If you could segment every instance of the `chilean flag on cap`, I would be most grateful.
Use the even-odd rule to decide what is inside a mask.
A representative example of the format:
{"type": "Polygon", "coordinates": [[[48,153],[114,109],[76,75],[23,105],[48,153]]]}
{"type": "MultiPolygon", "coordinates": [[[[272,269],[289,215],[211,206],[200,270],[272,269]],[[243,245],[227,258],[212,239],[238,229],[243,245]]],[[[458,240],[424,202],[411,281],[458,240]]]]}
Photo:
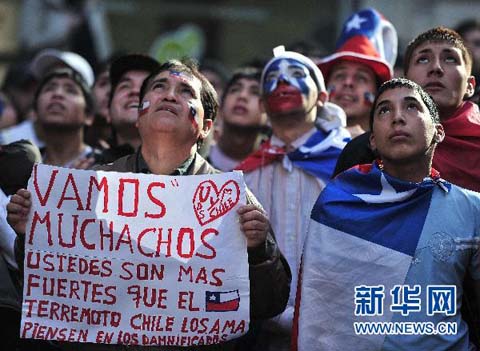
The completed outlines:
{"type": "Polygon", "coordinates": [[[344,24],[341,35],[337,43],[335,53],[321,60],[318,65],[325,77],[328,77],[330,71],[337,62],[341,60],[355,62],[364,64],[370,67],[382,82],[389,80],[393,77],[393,68],[397,55],[398,39],[396,31],[392,24],[381,14],[373,8],[367,8],[351,15],[344,24]]]}

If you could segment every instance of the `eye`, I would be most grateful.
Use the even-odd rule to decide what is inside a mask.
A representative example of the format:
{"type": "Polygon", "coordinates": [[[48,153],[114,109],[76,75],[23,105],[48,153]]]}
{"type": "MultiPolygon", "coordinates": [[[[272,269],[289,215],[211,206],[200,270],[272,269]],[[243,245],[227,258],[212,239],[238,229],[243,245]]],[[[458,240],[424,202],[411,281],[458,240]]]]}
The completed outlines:
{"type": "Polygon", "coordinates": [[[306,77],[306,75],[304,71],[300,69],[294,69],[291,74],[293,78],[302,78],[306,77]]]}
{"type": "Polygon", "coordinates": [[[406,107],[408,111],[409,110],[413,110],[418,111],[419,109],[419,108],[417,104],[413,102],[409,102],[406,107]]]}
{"type": "Polygon", "coordinates": [[[453,56],[449,56],[445,58],[445,62],[448,63],[457,63],[458,61],[459,60],[455,57],[453,56]]]}
{"type": "Polygon", "coordinates": [[[154,82],[152,86],[152,89],[161,89],[166,85],[162,82],[157,82],[159,81],[155,82],[154,82]]]}
{"type": "Polygon", "coordinates": [[[424,56],[421,56],[417,58],[416,63],[424,64],[429,62],[429,61],[428,57],[424,56]]]}
{"type": "Polygon", "coordinates": [[[123,82],[119,84],[118,89],[121,90],[128,89],[130,85],[128,82],[123,82]]]}
{"type": "Polygon", "coordinates": [[[181,94],[189,97],[195,97],[195,94],[192,88],[184,86],[184,87],[181,88],[181,94]]]}
{"type": "Polygon", "coordinates": [[[257,87],[253,88],[250,89],[250,94],[256,96],[260,96],[260,89],[257,87]]]}
{"type": "Polygon", "coordinates": [[[377,114],[380,115],[384,115],[390,111],[390,108],[387,106],[382,106],[377,109],[377,114]]]}
{"type": "Polygon", "coordinates": [[[369,80],[368,76],[367,76],[363,74],[358,74],[356,78],[357,81],[361,83],[367,83],[369,80]]]}
{"type": "Polygon", "coordinates": [[[333,80],[340,81],[345,80],[346,76],[347,75],[343,72],[337,72],[333,74],[332,73],[331,80],[333,80]]]}
{"type": "Polygon", "coordinates": [[[65,91],[70,94],[75,95],[79,94],[79,92],[77,88],[75,87],[77,86],[70,85],[66,85],[65,87],[65,91]]]}
{"type": "Polygon", "coordinates": [[[277,79],[278,75],[278,72],[271,72],[269,73],[268,73],[265,79],[266,82],[270,82],[276,79],[277,79]]]}
{"type": "Polygon", "coordinates": [[[42,91],[47,92],[53,91],[55,87],[55,86],[51,84],[46,84],[48,85],[45,85],[43,89],[42,90],[42,91]]]}
{"type": "Polygon", "coordinates": [[[229,93],[236,93],[240,91],[241,90],[240,86],[236,85],[235,85],[231,87],[230,88],[228,92],[229,93]]]}

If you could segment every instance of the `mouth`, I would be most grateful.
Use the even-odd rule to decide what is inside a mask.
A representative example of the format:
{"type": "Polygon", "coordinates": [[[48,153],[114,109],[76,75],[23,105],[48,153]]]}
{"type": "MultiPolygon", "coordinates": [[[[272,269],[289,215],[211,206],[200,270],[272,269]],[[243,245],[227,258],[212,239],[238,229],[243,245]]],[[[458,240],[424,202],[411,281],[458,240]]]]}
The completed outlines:
{"type": "Polygon", "coordinates": [[[348,103],[355,103],[359,100],[357,96],[345,94],[339,94],[335,96],[334,99],[335,100],[339,102],[348,103]]]}
{"type": "Polygon", "coordinates": [[[391,134],[390,133],[389,139],[393,141],[401,141],[409,138],[410,136],[410,134],[406,132],[402,131],[396,131],[391,134]]]}
{"type": "Polygon", "coordinates": [[[294,87],[290,85],[284,84],[279,84],[275,90],[270,94],[270,97],[277,98],[282,98],[294,96],[298,95],[300,93],[299,90],[294,87]]]}
{"type": "Polygon", "coordinates": [[[161,105],[157,107],[155,111],[160,111],[167,112],[176,116],[177,114],[177,110],[173,107],[166,105],[161,105]]]}
{"type": "Polygon", "coordinates": [[[137,102],[131,102],[126,105],[125,106],[126,109],[133,109],[138,110],[139,107],[139,103],[137,102]]]}
{"type": "Polygon", "coordinates": [[[46,111],[52,113],[61,112],[65,111],[65,107],[63,104],[57,103],[52,103],[47,106],[46,111]]]}
{"type": "Polygon", "coordinates": [[[245,107],[241,105],[235,105],[232,110],[233,113],[239,115],[243,115],[247,113],[248,111],[249,110],[245,107]]]}
{"type": "Polygon", "coordinates": [[[430,82],[426,84],[422,87],[426,90],[434,90],[432,91],[444,89],[446,87],[440,82],[430,82]]]}

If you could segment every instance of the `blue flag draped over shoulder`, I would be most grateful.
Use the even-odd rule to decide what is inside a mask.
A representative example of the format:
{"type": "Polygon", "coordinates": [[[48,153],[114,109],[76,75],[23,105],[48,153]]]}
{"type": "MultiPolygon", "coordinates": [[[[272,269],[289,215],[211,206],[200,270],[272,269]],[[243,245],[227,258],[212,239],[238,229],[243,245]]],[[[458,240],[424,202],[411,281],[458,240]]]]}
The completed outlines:
{"type": "MultiPolygon", "coordinates": [[[[417,247],[431,203],[434,188],[439,187],[448,192],[451,186],[439,177],[439,173],[433,170],[431,176],[420,183],[403,182],[386,174],[375,164],[355,167],[341,174],[326,187],[320,195],[312,211],[311,220],[303,254],[301,283],[297,296],[297,332],[294,343],[299,351],[322,350],[379,350],[384,341],[385,335],[358,336],[354,332],[353,325],[354,321],[391,322],[392,312],[387,308],[366,319],[355,314],[355,287],[384,285],[384,291],[388,292],[396,285],[403,284],[417,247]]],[[[385,292],[383,306],[390,306],[391,296],[385,292]]]]}
{"type": "Polygon", "coordinates": [[[338,158],[345,145],[350,139],[349,133],[343,128],[335,128],[327,132],[318,129],[304,144],[294,151],[287,153],[284,149],[272,146],[269,140],[263,143],[257,151],[252,154],[236,168],[247,173],[276,161],[282,161],[287,169],[293,166],[303,170],[307,173],[328,183],[333,172],[338,158]]]}

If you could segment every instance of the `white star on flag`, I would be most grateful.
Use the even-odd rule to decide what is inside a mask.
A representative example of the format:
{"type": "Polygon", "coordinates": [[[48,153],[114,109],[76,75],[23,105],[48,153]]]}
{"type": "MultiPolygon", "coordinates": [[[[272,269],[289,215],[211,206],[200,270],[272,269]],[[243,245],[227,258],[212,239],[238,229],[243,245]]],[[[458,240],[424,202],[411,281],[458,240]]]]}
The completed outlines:
{"type": "Polygon", "coordinates": [[[401,192],[397,192],[388,182],[385,177],[383,172],[381,176],[381,181],[382,189],[381,193],[377,195],[367,194],[352,194],[359,198],[368,203],[385,203],[400,202],[405,200],[411,196],[418,189],[412,189],[407,191],[401,192]]]}
{"type": "Polygon", "coordinates": [[[347,29],[346,30],[347,32],[353,29],[360,29],[362,23],[367,22],[367,19],[361,17],[357,14],[355,14],[353,18],[346,24],[347,29]]]}

